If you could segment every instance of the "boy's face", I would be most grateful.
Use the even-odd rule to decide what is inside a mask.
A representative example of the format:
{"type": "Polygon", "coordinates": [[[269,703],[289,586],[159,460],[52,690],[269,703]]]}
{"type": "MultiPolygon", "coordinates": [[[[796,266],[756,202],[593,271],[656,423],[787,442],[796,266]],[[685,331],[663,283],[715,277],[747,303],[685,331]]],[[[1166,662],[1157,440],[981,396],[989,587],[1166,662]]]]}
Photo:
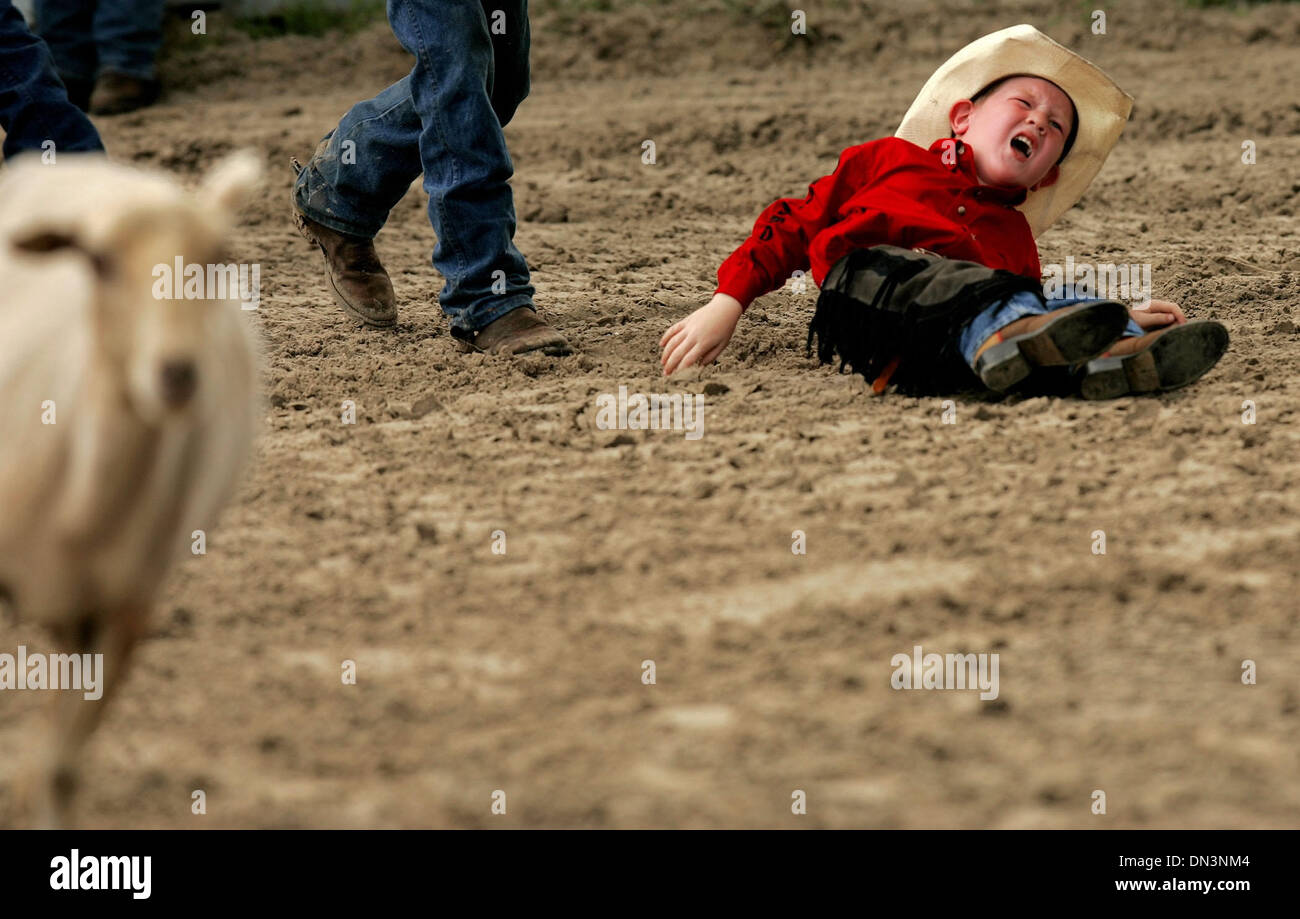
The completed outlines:
{"type": "Polygon", "coordinates": [[[975,103],[965,100],[958,101],[949,112],[953,134],[972,149],[978,178],[982,184],[1022,188],[1046,187],[1055,182],[1058,174],[1056,166],[1072,127],[1073,109],[1069,97],[1050,81],[1035,77],[1012,77],[975,103]]]}

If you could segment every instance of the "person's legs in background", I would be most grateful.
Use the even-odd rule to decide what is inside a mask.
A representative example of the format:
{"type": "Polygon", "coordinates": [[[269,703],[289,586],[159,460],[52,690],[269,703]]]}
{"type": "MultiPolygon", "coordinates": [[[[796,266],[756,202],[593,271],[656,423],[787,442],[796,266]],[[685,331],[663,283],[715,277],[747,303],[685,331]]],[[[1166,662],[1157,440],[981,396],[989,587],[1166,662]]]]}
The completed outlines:
{"type": "Polygon", "coordinates": [[[162,29],[165,0],[35,0],[37,30],[50,46],[56,65],[74,103],[93,114],[118,114],[152,104],[158,97],[160,88],[156,75],[155,60],[162,43],[162,29]]]}
{"type": "Polygon", "coordinates": [[[95,114],[117,114],[148,106],[157,100],[160,90],[155,61],[162,42],[164,0],[96,0],[93,31],[99,66],[94,90],[90,99],[90,111],[95,114]]]}
{"type": "Polygon", "coordinates": [[[26,151],[56,154],[67,151],[103,151],[103,145],[95,128],[82,112],[70,102],[66,91],[56,71],[55,63],[47,46],[29,30],[22,16],[9,0],[0,0],[0,125],[6,133],[2,152],[6,159],[26,151]]]}

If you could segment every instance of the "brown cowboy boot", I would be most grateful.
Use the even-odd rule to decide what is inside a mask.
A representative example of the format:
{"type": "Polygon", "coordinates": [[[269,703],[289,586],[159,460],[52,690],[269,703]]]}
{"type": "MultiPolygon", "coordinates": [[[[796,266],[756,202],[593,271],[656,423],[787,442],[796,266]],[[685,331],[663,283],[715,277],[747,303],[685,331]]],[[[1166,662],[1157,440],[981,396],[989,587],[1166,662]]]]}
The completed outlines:
{"type": "Polygon", "coordinates": [[[557,356],[571,353],[571,348],[564,336],[543,320],[529,307],[519,307],[507,313],[475,333],[452,328],[452,335],[460,341],[465,349],[496,354],[516,354],[538,350],[548,355],[557,356]]]}
{"type": "Polygon", "coordinates": [[[294,200],[293,211],[295,226],[303,237],[319,247],[325,258],[328,282],[335,300],[344,312],[368,326],[379,328],[391,327],[396,322],[397,312],[392,284],[375,251],[372,240],[344,234],[318,224],[303,214],[294,200]]]}
{"type": "Polygon", "coordinates": [[[1191,384],[1214,367],[1226,351],[1229,341],[1227,329],[1217,321],[1193,321],[1152,331],[1143,335],[1122,338],[1103,354],[1080,368],[1080,393],[1083,398],[1098,400],[1132,394],[1167,391],[1191,384]]]}
{"type": "Polygon", "coordinates": [[[1046,313],[1023,317],[998,330],[980,346],[972,363],[975,371],[989,388],[1002,392],[1026,378],[1035,367],[1066,366],[1083,362],[1099,354],[1122,334],[1129,317],[1127,307],[1116,301],[1099,300],[1065,307],[1046,313]]]}
{"type": "Polygon", "coordinates": [[[97,80],[88,100],[89,112],[95,115],[109,115],[125,113],[151,105],[159,98],[161,86],[157,79],[144,79],[112,71],[105,71],[97,80]]]}

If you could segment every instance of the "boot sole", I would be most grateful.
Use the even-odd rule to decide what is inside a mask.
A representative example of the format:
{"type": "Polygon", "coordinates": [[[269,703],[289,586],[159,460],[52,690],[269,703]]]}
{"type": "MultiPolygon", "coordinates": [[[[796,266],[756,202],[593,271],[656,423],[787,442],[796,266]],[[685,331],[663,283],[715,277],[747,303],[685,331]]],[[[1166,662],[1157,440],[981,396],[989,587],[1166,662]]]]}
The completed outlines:
{"type": "Polygon", "coordinates": [[[1159,337],[1148,347],[1133,354],[1095,359],[1086,364],[1080,386],[1082,398],[1092,400],[1105,400],[1125,395],[1168,391],[1191,384],[1213,368],[1227,350],[1229,339],[1227,328],[1215,321],[1195,321],[1171,329],[1159,337]]]}
{"type": "Polygon", "coordinates": [[[1064,366],[1090,360],[1103,352],[1119,338],[1127,324],[1129,315],[1124,304],[1114,301],[1098,301],[1081,304],[1032,332],[1010,338],[988,348],[977,362],[976,371],[986,386],[1001,393],[1027,378],[1035,367],[1064,366]]]}
{"type": "MultiPolygon", "coordinates": [[[[397,316],[375,318],[366,314],[353,305],[342,293],[337,286],[333,273],[330,269],[328,258],[326,256],[326,272],[330,290],[334,300],[347,315],[369,327],[383,329],[390,328],[396,324],[397,316]]],[[[291,205],[295,228],[304,239],[317,247],[325,258],[324,248],[307,226],[293,199],[291,189],[291,205]]],[[[296,174],[301,171],[302,166],[295,159],[291,159],[296,174]]]]}

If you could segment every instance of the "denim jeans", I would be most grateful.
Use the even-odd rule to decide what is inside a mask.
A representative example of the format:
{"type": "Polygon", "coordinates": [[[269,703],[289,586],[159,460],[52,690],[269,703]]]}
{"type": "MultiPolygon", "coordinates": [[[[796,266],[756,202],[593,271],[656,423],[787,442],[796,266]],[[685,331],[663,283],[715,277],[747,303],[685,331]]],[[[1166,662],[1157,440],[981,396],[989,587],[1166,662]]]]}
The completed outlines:
{"type": "MultiPolygon", "coordinates": [[[[961,352],[969,364],[973,364],[976,353],[982,343],[998,330],[1022,317],[1050,312],[1061,308],[1098,299],[1089,297],[1081,298],[1071,296],[1047,301],[1041,296],[1031,293],[1019,293],[985,310],[970,320],[961,333],[959,343],[961,352]]],[[[1130,317],[1123,336],[1141,336],[1146,332],[1130,317]]]]}
{"type": "Polygon", "coordinates": [[[400,43],[417,58],[411,73],[373,98],[356,104],[346,113],[296,179],[294,201],[310,219],[342,233],[369,238],[375,236],[416,177],[423,175],[423,186],[429,197],[428,216],[437,238],[431,261],[445,279],[439,302],[455,331],[476,331],[519,306],[533,307],[528,265],[512,241],[517,223],[509,180],[514,170],[502,131],[529,90],[529,30],[526,0],[387,0],[388,21],[400,43]]]}
{"type": "Polygon", "coordinates": [[[53,141],[55,154],[61,151],[103,151],[103,146],[95,127],[82,112],[69,102],[65,88],[57,75],[49,50],[27,27],[22,16],[9,0],[0,0],[0,125],[6,133],[2,152],[6,159],[25,151],[44,151],[45,141],[53,141]]]}
{"type": "Polygon", "coordinates": [[[36,0],[35,7],[38,31],[50,46],[59,73],[66,80],[91,81],[104,71],[113,71],[146,80],[155,78],[155,59],[162,42],[162,26],[165,0],[36,0]]]}

